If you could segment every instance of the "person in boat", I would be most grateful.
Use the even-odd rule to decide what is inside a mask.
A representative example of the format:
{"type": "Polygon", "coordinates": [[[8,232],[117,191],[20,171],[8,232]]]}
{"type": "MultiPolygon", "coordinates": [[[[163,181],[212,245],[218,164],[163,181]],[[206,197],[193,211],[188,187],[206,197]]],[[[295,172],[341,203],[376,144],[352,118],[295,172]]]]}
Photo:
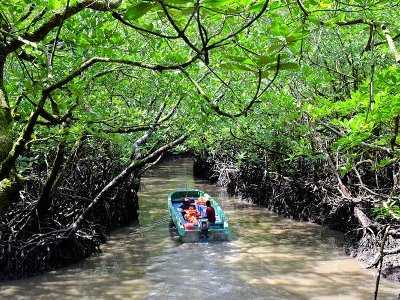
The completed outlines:
{"type": "Polygon", "coordinates": [[[181,205],[180,208],[183,210],[189,209],[189,208],[191,205],[190,199],[186,197],[185,196],[184,200],[181,205]]]}
{"type": "Polygon", "coordinates": [[[201,221],[200,225],[201,231],[201,237],[208,239],[208,235],[209,235],[208,231],[209,227],[210,224],[214,224],[216,220],[215,214],[215,210],[214,209],[211,205],[211,201],[207,199],[206,204],[206,215],[207,221],[201,221]]]}
{"type": "Polygon", "coordinates": [[[185,216],[187,212],[187,211],[191,206],[191,202],[189,198],[185,197],[184,200],[180,206],[182,215],[186,220],[185,216]]]}
{"type": "Polygon", "coordinates": [[[210,200],[207,200],[206,203],[206,214],[208,221],[210,224],[214,224],[216,220],[215,211],[211,204],[210,200]]]}

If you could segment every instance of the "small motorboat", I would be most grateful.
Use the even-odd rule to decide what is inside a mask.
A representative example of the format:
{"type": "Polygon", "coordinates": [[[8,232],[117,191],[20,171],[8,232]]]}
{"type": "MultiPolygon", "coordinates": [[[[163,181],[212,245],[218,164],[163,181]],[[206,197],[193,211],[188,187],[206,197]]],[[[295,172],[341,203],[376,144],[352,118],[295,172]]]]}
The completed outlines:
{"type": "Polygon", "coordinates": [[[229,229],[227,219],[220,205],[216,200],[212,198],[206,193],[200,190],[192,189],[181,189],[173,192],[168,195],[168,207],[170,214],[172,220],[182,241],[187,242],[195,242],[203,240],[228,240],[229,236],[229,229]],[[216,219],[215,223],[209,223],[206,216],[206,201],[209,200],[215,211],[216,219]]]}

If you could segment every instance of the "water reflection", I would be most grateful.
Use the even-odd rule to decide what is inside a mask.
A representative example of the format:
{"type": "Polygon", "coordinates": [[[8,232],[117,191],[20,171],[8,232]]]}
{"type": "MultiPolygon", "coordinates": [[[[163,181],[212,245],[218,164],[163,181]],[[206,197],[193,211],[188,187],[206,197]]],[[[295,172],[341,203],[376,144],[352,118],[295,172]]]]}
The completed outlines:
{"type": "MultiPolygon", "coordinates": [[[[374,284],[373,273],[361,269],[354,260],[342,254],[342,235],[316,225],[296,222],[281,218],[265,210],[251,206],[236,199],[228,197],[224,191],[203,181],[194,180],[192,176],[192,162],[188,160],[166,163],[151,172],[142,181],[141,196],[140,227],[127,227],[114,232],[110,240],[103,248],[103,253],[70,267],[25,280],[3,283],[0,288],[0,298],[5,299],[180,299],[203,299],[207,298],[224,299],[372,299],[374,284]],[[174,189],[186,186],[200,188],[219,198],[229,218],[234,238],[231,242],[213,243],[182,244],[170,229],[167,211],[166,194],[174,189]]],[[[383,280],[380,299],[396,299],[398,286],[383,280]]]]}

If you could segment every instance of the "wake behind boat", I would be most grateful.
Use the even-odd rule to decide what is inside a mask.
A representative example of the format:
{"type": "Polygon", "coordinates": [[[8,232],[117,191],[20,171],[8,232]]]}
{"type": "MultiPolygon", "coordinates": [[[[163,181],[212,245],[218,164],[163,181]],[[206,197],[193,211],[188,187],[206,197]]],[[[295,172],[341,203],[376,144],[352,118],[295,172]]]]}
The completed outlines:
{"type": "Polygon", "coordinates": [[[229,236],[229,231],[227,219],[220,205],[216,200],[212,198],[206,193],[202,191],[194,189],[184,189],[180,190],[176,190],[168,195],[168,208],[173,222],[181,239],[185,242],[195,242],[202,239],[213,240],[227,240],[229,236]],[[208,199],[211,205],[214,209],[215,213],[215,222],[213,223],[208,221],[206,214],[206,203],[208,199]]]}

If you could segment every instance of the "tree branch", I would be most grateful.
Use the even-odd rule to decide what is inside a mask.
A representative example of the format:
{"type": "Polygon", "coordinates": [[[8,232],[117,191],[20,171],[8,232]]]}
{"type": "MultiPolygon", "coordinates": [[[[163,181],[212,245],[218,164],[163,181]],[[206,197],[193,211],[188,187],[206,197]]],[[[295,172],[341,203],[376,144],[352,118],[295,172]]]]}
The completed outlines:
{"type": "Polygon", "coordinates": [[[33,132],[34,127],[47,99],[53,91],[62,87],[71,81],[93,65],[100,62],[107,63],[112,63],[123,64],[147,69],[156,71],[173,70],[180,69],[180,70],[189,65],[199,57],[197,55],[187,62],[177,65],[163,66],[165,65],[154,65],[133,61],[121,59],[114,59],[102,57],[95,57],[86,61],[76,70],[57,82],[52,84],[43,90],[41,98],[34,111],[29,118],[27,124],[21,133],[20,136],[14,144],[11,150],[6,157],[0,164],[0,180],[7,177],[14,165],[16,160],[23,151],[26,144],[30,139],[33,132]]]}
{"type": "MultiPolygon", "coordinates": [[[[237,113],[231,113],[223,111],[218,105],[214,103],[201,87],[198,82],[193,79],[186,70],[181,70],[184,75],[190,80],[197,90],[200,95],[207,101],[210,106],[217,114],[230,118],[235,118],[239,117],[248,113],[248,112],[256,102],[266,91],[270,87],[277,77],[280,69],[280,54],[278,54],[276,67],[275,72],[273,77],[264,89],[260,93],[261,77],[262,75],[260,71],[258,73],[258,80],[256,92],[254,96],[246,106],[243,110],[237,113]]],[[[224,95],[220,96],[221,99],[224,95]]]]}
{"type": "MultiPolygon", "coordinates": [[[[360,142],[361,145],[372,149],[384,151],[388,153],[389,154],[391,153],[391,149],[377,145],[370,144],[365,142],[360,142]]],[[[322,121],[318,121],[318,124],[322,125],[324,127],[340,137],[342,137],[346,134],[329,125],[322,121]]]]}
{"type": "Polygon", "coordinates": [[[385,37],[387,41],[388,46],[390,51],[394,57],[397,64],[400,64],[400,54],[397,50],[394,42],[392,37],[391,37],[389,29],[384,25],[381,26],[381,27],[385,37]]]}
{"type": "Polygon", "coordinates": [[[67,0],[66,6],[63,17],[57,31],[54,41],[53,45],[52,50],[48,59],[48,66],[49,72],[48,77],[52,77],[52,69],[54,57],[58,41],[65,18],[70,4],[70,0],[67,0]]]}
{"type": "Polygon", "coordinates": [[[259,13],[255,16],[247,23],[239,29],[225,37],[216,42],[215,42],[207,47],[207,50],[209,50],[220,46],[230,39],[236,36],[242,32],[249,27],[261,17],[267,9],[269,4],[269,0],[266,0],[259,13]]]}
{"type": "Polygon", "coordinates": [[[165,109],[165,102],[161,107],[158,113],[154,119],[153,123],[149,128],[140,138],[135,141],[132,147],[132,152],[131,159],[139,159],[141,155],[140,156],[139,148],[141,145],[145,143],[154,131],[156,129],[156,125],[159,121],[165,109]]]}
{"type": "Polygon", "coordinates": [[[143,28],[131,23],[124,19],[122,15],[116,12],[114,12],[113,11],[112,16],[123,24],[133,29],[146,33],[159,37],[167,39],[171,39],[171,40],[175,39],[179,39],[181,37],[178,35],[165,35],[161,33],[156,32],[143,28]]]}
{"type": "Polygon", "coordinates": [[[122,0],[114,0],[110,1],[104,0],[82,0],[84,1],[79,1],[63,10],[55,13],[52,17],[38,28],[38,29],[31,33],[27,32],[20,37],[20,39],[14,39],[5,47],[5,51],[6,55],[13,52],[19,48],[24,44],[23,41],[36,42],[40,41],[51,31],[55,28],[59,26],[67,19],[73,16],[84,9],[87,8],[100,11],[109,11],[118,7],[122,2],[122,0]]]}
{"type": "Polygon", "coordinates": [[[127,168],[126,168],[102,189],[83,212],[71,226],[70,228],[69,235],[73,234],[77,231],[87,215],[96,205],[97,203],[101,201],[106,194],[113,188],[119,184],[125,179],[133,172],[141,168],[146,166],[146,164],[154,162],[161,155],[167,151],[182,143],[187,139],[188,135],[183,135],[175,140],[159,148],[146,156],[142,159],[138,160],[133,160],[127,168]]]}
{"type": "MultiPolygon", "coordinates": [[[[188,46],[192,49],[199,55],[201,54],[201,52],[189,39],[183,30],[180,29],[170,14],[163,0],[158,0],[158,2],[160,5],[168,20],[172,26],[178,34],[179,37],[183,39],[188,46]]],[[[194,14],[196,10],[194,10],[193,14],[194,14]]]]}
{"type": "Polygon", "coordinates": [[[156,71],[160,72],[165,71],[176,70],[180,69],[185,68],[191,64],[199,58],[198,54],[185,63],[174,65],[168,65],[150,64],[134,61],[123,59],[119,59],[103,57],[94,57],[86,61],[77,69],[62,79],[46,88],[44,91],[45,94],[49,94],[53,91],[63,86],[68,83],[88,69],[95,64],[100,63],[111,63],[127,65],[156,71]]]}
{"type": "Polygon", "coordinates": [[[307,17],[309,16],[309,13],[306,9],[304,5],[301,0],[296,0],[298,4],[298,5],[306,18],[307,17]]]}
{"type": "Polygon", "coordinates": [[[232,128],[230,128],[230,133],[233,138],[239,141],[240,141],[251,144],[267,152],[269,152],[273,154],[276,154],[281,155],[286,157],[287,156],[286,154],[279,151],[268,148],[261,144],[254,141],[254,136],[252,140],[249,140],[244,138],[240,138],[233,133],[232,128]]]}

